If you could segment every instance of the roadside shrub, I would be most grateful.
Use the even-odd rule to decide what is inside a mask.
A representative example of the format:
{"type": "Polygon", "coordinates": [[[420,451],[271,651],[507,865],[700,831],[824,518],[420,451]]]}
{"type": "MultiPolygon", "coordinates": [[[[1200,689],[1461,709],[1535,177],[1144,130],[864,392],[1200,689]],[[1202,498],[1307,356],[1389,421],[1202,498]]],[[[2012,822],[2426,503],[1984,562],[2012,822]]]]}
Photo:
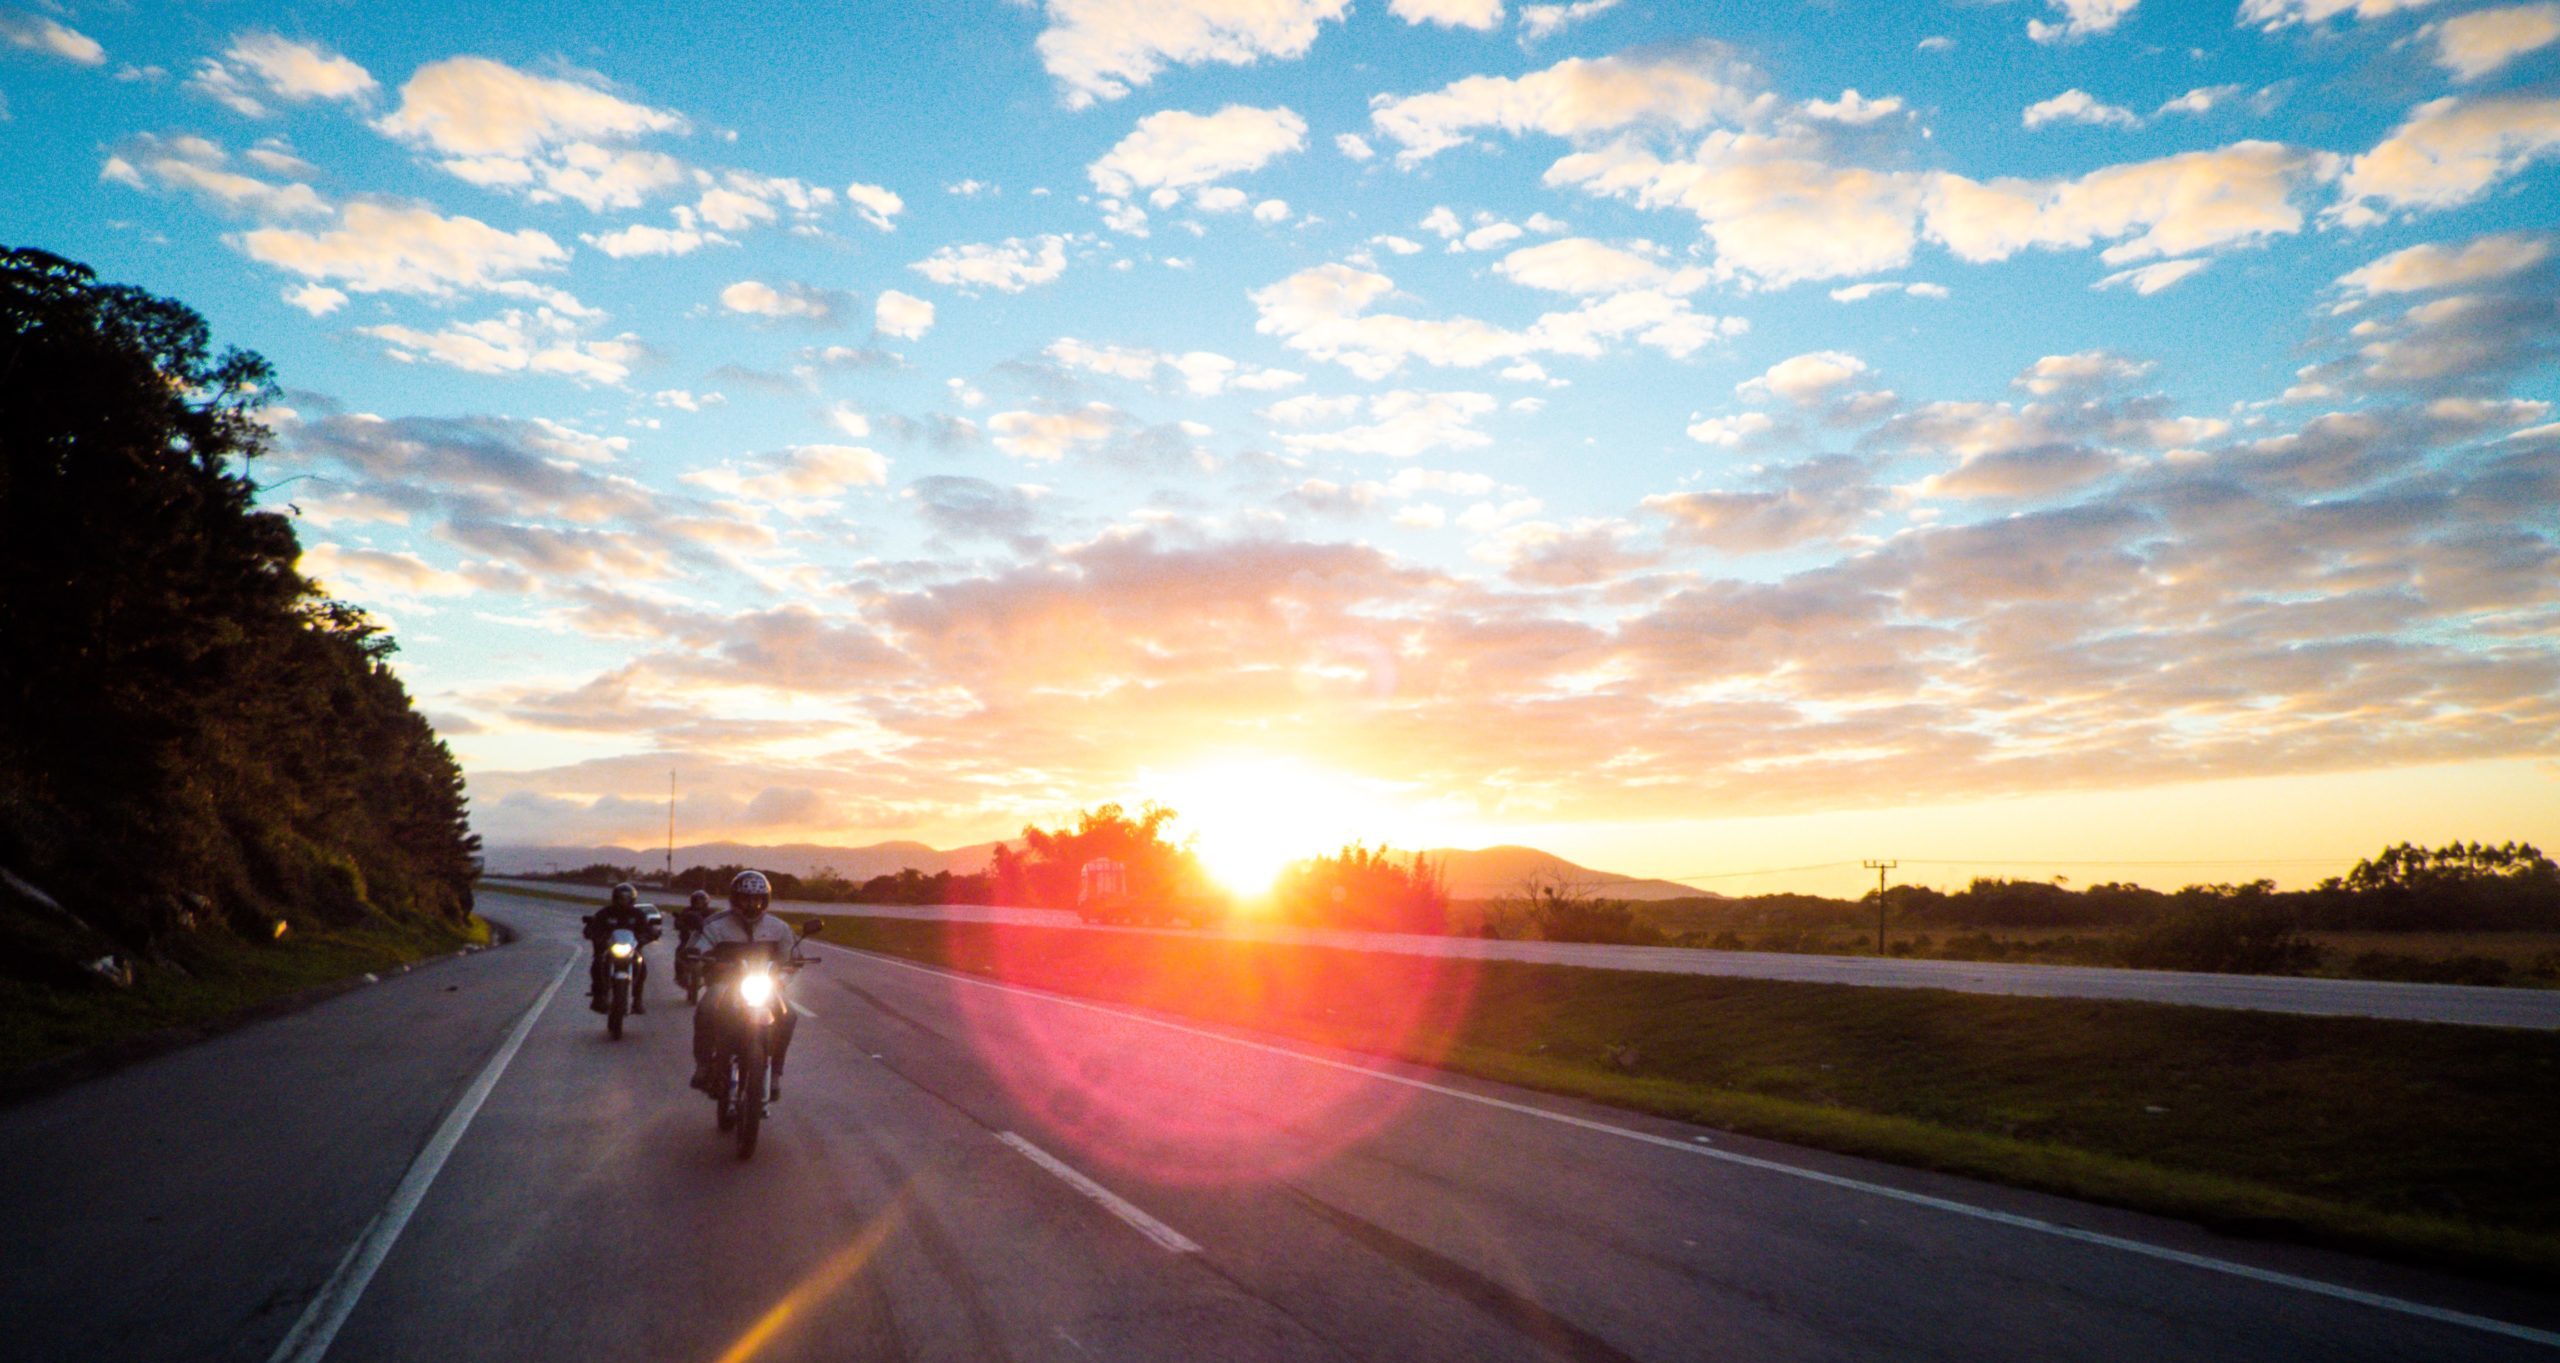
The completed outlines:
{"type": "Polygon", "coordinates": [[[2120,963],[2139,968],[2246,974],[2299,974],[2317,965],[2323,953],[2300,933],[2293,916],[2272,902],[2271,882],[2259,881],[2240,886],[2191,887],[2174,896],[2175,910],[2129,937],[2121,948],[2120,963]]]}
{"type": "Polygon", "coordinates": [[[1660,929],[1638,917],[1632,905],[1623,900],[1594,898],[1551,885],[1539,887],[1527,907],[1527,919],[1542,940],[1553,942],[1574,942],[1631,945],[1661,945],[1667,938],[1660,929]]]}

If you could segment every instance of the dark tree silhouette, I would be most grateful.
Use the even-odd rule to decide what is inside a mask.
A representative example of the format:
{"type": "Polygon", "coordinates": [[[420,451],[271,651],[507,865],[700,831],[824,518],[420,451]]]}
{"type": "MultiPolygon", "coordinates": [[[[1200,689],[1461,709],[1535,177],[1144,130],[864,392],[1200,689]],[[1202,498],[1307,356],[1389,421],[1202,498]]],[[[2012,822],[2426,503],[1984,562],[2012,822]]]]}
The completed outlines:
{"type": "Polygon", "coordinates": [[[0,898],[0,970],[40,973],[100,939],[148,956],[220,927],[271,938],[277,921],[348,925],[374,915],[458,922],[468,913],[478,842],[468,829],[461,771],[387,665],[394,643],[355,607],[325,599],[294,569],[301,549],[287,517],[258,508],[249,471],[267,436],[255,413],[274,388],[268,364],[237,349],[214,353],[205,321],[181,303],[98,281],[86,267],[37,250],[0,251],[0,865],[20,881],[0,898]]]}

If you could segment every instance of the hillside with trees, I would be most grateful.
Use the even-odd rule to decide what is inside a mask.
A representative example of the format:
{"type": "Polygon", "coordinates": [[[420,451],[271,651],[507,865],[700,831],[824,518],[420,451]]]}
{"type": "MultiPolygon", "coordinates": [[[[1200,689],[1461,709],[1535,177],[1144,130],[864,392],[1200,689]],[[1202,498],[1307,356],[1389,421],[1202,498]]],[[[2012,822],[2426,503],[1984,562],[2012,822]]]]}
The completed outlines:
{"type": "Polygon", "coordinates": [[[0,253],[0,749],[0,979],[17,987],[90,989],[220,973],[246,948],[289,952],[300,938],[356,931],[449,941],[468,927],[477,841],[468,828],[463,773],[391,670],[394,641],[356,607],[329,599],[295,568],[302,549],[288,517],[259,507],[252,471],[269,438],[258,411],[275,390],[270,366],[252,353],[214,350],[205,321],[181,303],[98,281],[86,267],[36,250],[0,253]]]}

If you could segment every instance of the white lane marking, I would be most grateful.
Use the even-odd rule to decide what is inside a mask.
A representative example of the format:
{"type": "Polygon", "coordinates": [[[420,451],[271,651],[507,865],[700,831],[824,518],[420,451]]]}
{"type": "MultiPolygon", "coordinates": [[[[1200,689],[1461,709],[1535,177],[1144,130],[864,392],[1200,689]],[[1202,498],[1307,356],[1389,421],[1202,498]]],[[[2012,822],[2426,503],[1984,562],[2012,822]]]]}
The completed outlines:
{"type": "Polygon", "coordinates": [[[1198,1253],[1200,1246],[1169,1226],[1016,1133],[1002,1132],[998,1138],[1082,1194],[1100,1204],[1163,1248],[1176,1253],[1198,1253]]]}
{"type": "Polygon", "coordinates": [[[1258,1042],[1051,993],[927,967],[889,956],[838,946],[834,948],[860,958],[974,986],[1018,994],[1343,1071],[1623,1139],[2042,1234],[2559,1349],[2560,1333],[2060,1224],[1657,1135],[1262,1042],[1258,1042]]]}
{"type": "Polygon", "coordinates": [[[319,1363],[475,1116],[578,960],[574,952],[517,1022],[407,1170],[384,1209],[371,1220],[274,1353],[269,1363],[319,1363]]]}

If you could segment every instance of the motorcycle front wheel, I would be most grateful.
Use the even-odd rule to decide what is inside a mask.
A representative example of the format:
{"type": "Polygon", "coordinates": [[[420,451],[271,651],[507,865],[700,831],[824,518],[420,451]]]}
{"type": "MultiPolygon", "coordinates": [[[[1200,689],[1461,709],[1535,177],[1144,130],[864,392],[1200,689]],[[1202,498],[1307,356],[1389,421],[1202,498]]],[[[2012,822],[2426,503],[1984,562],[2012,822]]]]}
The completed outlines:
{"type": "Polygon", "coordinates": [[[630,984],[628,980],[616,978],[611,984],[607,1015],[607,1026],[609,1037],[618,1041],[622,1036],[629,1004],[630,984]]]}

